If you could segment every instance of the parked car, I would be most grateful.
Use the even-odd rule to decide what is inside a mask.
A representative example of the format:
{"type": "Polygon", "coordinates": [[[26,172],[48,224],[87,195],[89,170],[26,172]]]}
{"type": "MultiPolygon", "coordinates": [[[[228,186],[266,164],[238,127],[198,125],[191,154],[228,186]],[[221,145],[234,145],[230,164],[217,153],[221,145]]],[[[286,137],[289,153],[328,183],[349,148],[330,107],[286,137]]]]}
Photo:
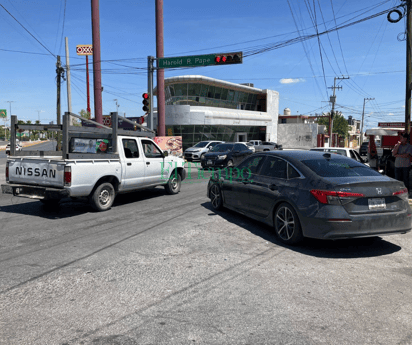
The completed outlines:
{"type": "Polygon", "coordinates": [[[223,141],[202,141],[185,150],[184,154],[184,158],[188,161],[200,161],[202,156],[215,146],[221,143],[223,143],[223,141]]]}
{"type": "MultiPolygon", "coordinates": [[[[5,151],[7,155],[10,155],[10,143],[8,143],[6,147],[6,151],[5,151]]],[[[16,152],[18,151],[22,151],[22,146],[18,143],[16,143],[16,152]]]]}
{"type": "Polygon", "coordinates": [[[296,244],[305,237],[324,239],[339,239],[407,233],[411,230],[411,222],[412,210],[408,202],[408,192],[403,183],[381,174],[359,162],[341,155],[310,151],[272,151],[256,153],[242,161],[239,165],[212,174],[207,187],[207,195],[211,200],[212,207],[216,210],[226,207],[254,219],[273,226],[276,234],[281,241],[287,244],[296,244]]]}
{"type": "Polygon", "coordinates": [[[330,147],[321,147],[319,148],[313,148],[309,150],[312,151],[317,151],[328,152],[345,156],[353,159],[368,166],[369,166],[368,161],[367,159],[362,158],[358,152],[357,151],[350,148],[330,147]]]}
{"type": "Polygon", "coordinates": [[[246,157],[254,153],[243,143],[233,143],[228,142],[226,143],[218,144],[211,150],[202,157],[201,164],[203,168],[210,167],[223,167],[232,166],[239,163],[246,157]]]}
{"type": "Polygon", "coordinates": [[[368,152],[368,148],[369,142],[363,142],[360,147],[359,150],[359,154],[362,156],[366,156],[368,152]]]}

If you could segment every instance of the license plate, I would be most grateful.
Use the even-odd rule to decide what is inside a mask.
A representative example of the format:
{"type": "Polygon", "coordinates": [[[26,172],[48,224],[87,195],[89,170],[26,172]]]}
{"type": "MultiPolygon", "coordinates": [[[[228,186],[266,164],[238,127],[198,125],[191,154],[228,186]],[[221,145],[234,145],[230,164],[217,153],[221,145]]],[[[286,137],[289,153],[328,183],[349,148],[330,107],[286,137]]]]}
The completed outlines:
{"type": "Polygon", "coordinates": [[[369,209],[371,210],[382,209],[386,209],[386,205],[385,200],[384,198],[371,198],[373,199],[368,199],[369,209]]]}
{"type": "Polygon", "coordinates": [[[210,160],[208,160],[207,163],[208,165],[212,165],[212,161],[210,160]]]}

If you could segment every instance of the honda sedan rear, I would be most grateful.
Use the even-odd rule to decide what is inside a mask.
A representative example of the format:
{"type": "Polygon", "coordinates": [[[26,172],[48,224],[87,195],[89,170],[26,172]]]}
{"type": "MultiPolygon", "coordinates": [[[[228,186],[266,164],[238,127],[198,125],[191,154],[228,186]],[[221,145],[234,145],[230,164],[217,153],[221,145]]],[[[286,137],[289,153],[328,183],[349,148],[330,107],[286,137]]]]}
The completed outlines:
{"type": "Polygon", "coordinates": [[[215,209],[226,207],[273,226],[277,235],[281,241],[291,244],[296,243],[304,237],[327,239],[337,239],[387,235],[407,232],[411,230],[411,221],[412,211],[408,202],[408,192],[403,183],[383,175],[370,168],[347,157],[326,153],[307,151],[272,151],[253,155],[247,158],[237,166],[214,174],[209,182],[208,194],[215,209]]]}

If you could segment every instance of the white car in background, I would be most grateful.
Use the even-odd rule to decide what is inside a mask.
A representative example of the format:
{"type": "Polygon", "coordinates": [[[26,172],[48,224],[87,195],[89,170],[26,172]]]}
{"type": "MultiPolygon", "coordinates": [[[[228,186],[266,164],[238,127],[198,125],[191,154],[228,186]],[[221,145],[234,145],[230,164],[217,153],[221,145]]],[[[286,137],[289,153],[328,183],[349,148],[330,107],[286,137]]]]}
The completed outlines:
{"type": "Polygon", "coordinates": [[[344,156],[351,158],[355,160],[368,166],[367,159],[362,158],[356,150],[350,148],[332,147],[319,147],[317,148],[313,148],[309,150],[312,151],[321,151],[338,154],[344,156]]]}
{"type": "MultiPolygon", "coordinates": [[[[18,143],[16,143],[16,152],[18,151],[22,151],[22,146],[18,143]]],[[[8,143],[6,147],[6,154],[9,155],[10,155],[10,143],[8,143]]]]}

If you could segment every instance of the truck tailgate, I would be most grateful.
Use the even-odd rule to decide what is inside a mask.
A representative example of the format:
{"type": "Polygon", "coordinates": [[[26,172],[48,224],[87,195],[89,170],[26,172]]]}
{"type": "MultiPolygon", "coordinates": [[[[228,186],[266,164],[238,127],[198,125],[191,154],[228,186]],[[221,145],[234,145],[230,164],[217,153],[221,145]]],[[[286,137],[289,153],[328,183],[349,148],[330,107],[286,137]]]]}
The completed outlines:
{"type": "Polygon", "coordinates": [[[51,187],[64,187],[64,172],[65,162],[61,161],[46,159],[21,158],[9,159],[9,183],[27,184],[51,187]]]}

